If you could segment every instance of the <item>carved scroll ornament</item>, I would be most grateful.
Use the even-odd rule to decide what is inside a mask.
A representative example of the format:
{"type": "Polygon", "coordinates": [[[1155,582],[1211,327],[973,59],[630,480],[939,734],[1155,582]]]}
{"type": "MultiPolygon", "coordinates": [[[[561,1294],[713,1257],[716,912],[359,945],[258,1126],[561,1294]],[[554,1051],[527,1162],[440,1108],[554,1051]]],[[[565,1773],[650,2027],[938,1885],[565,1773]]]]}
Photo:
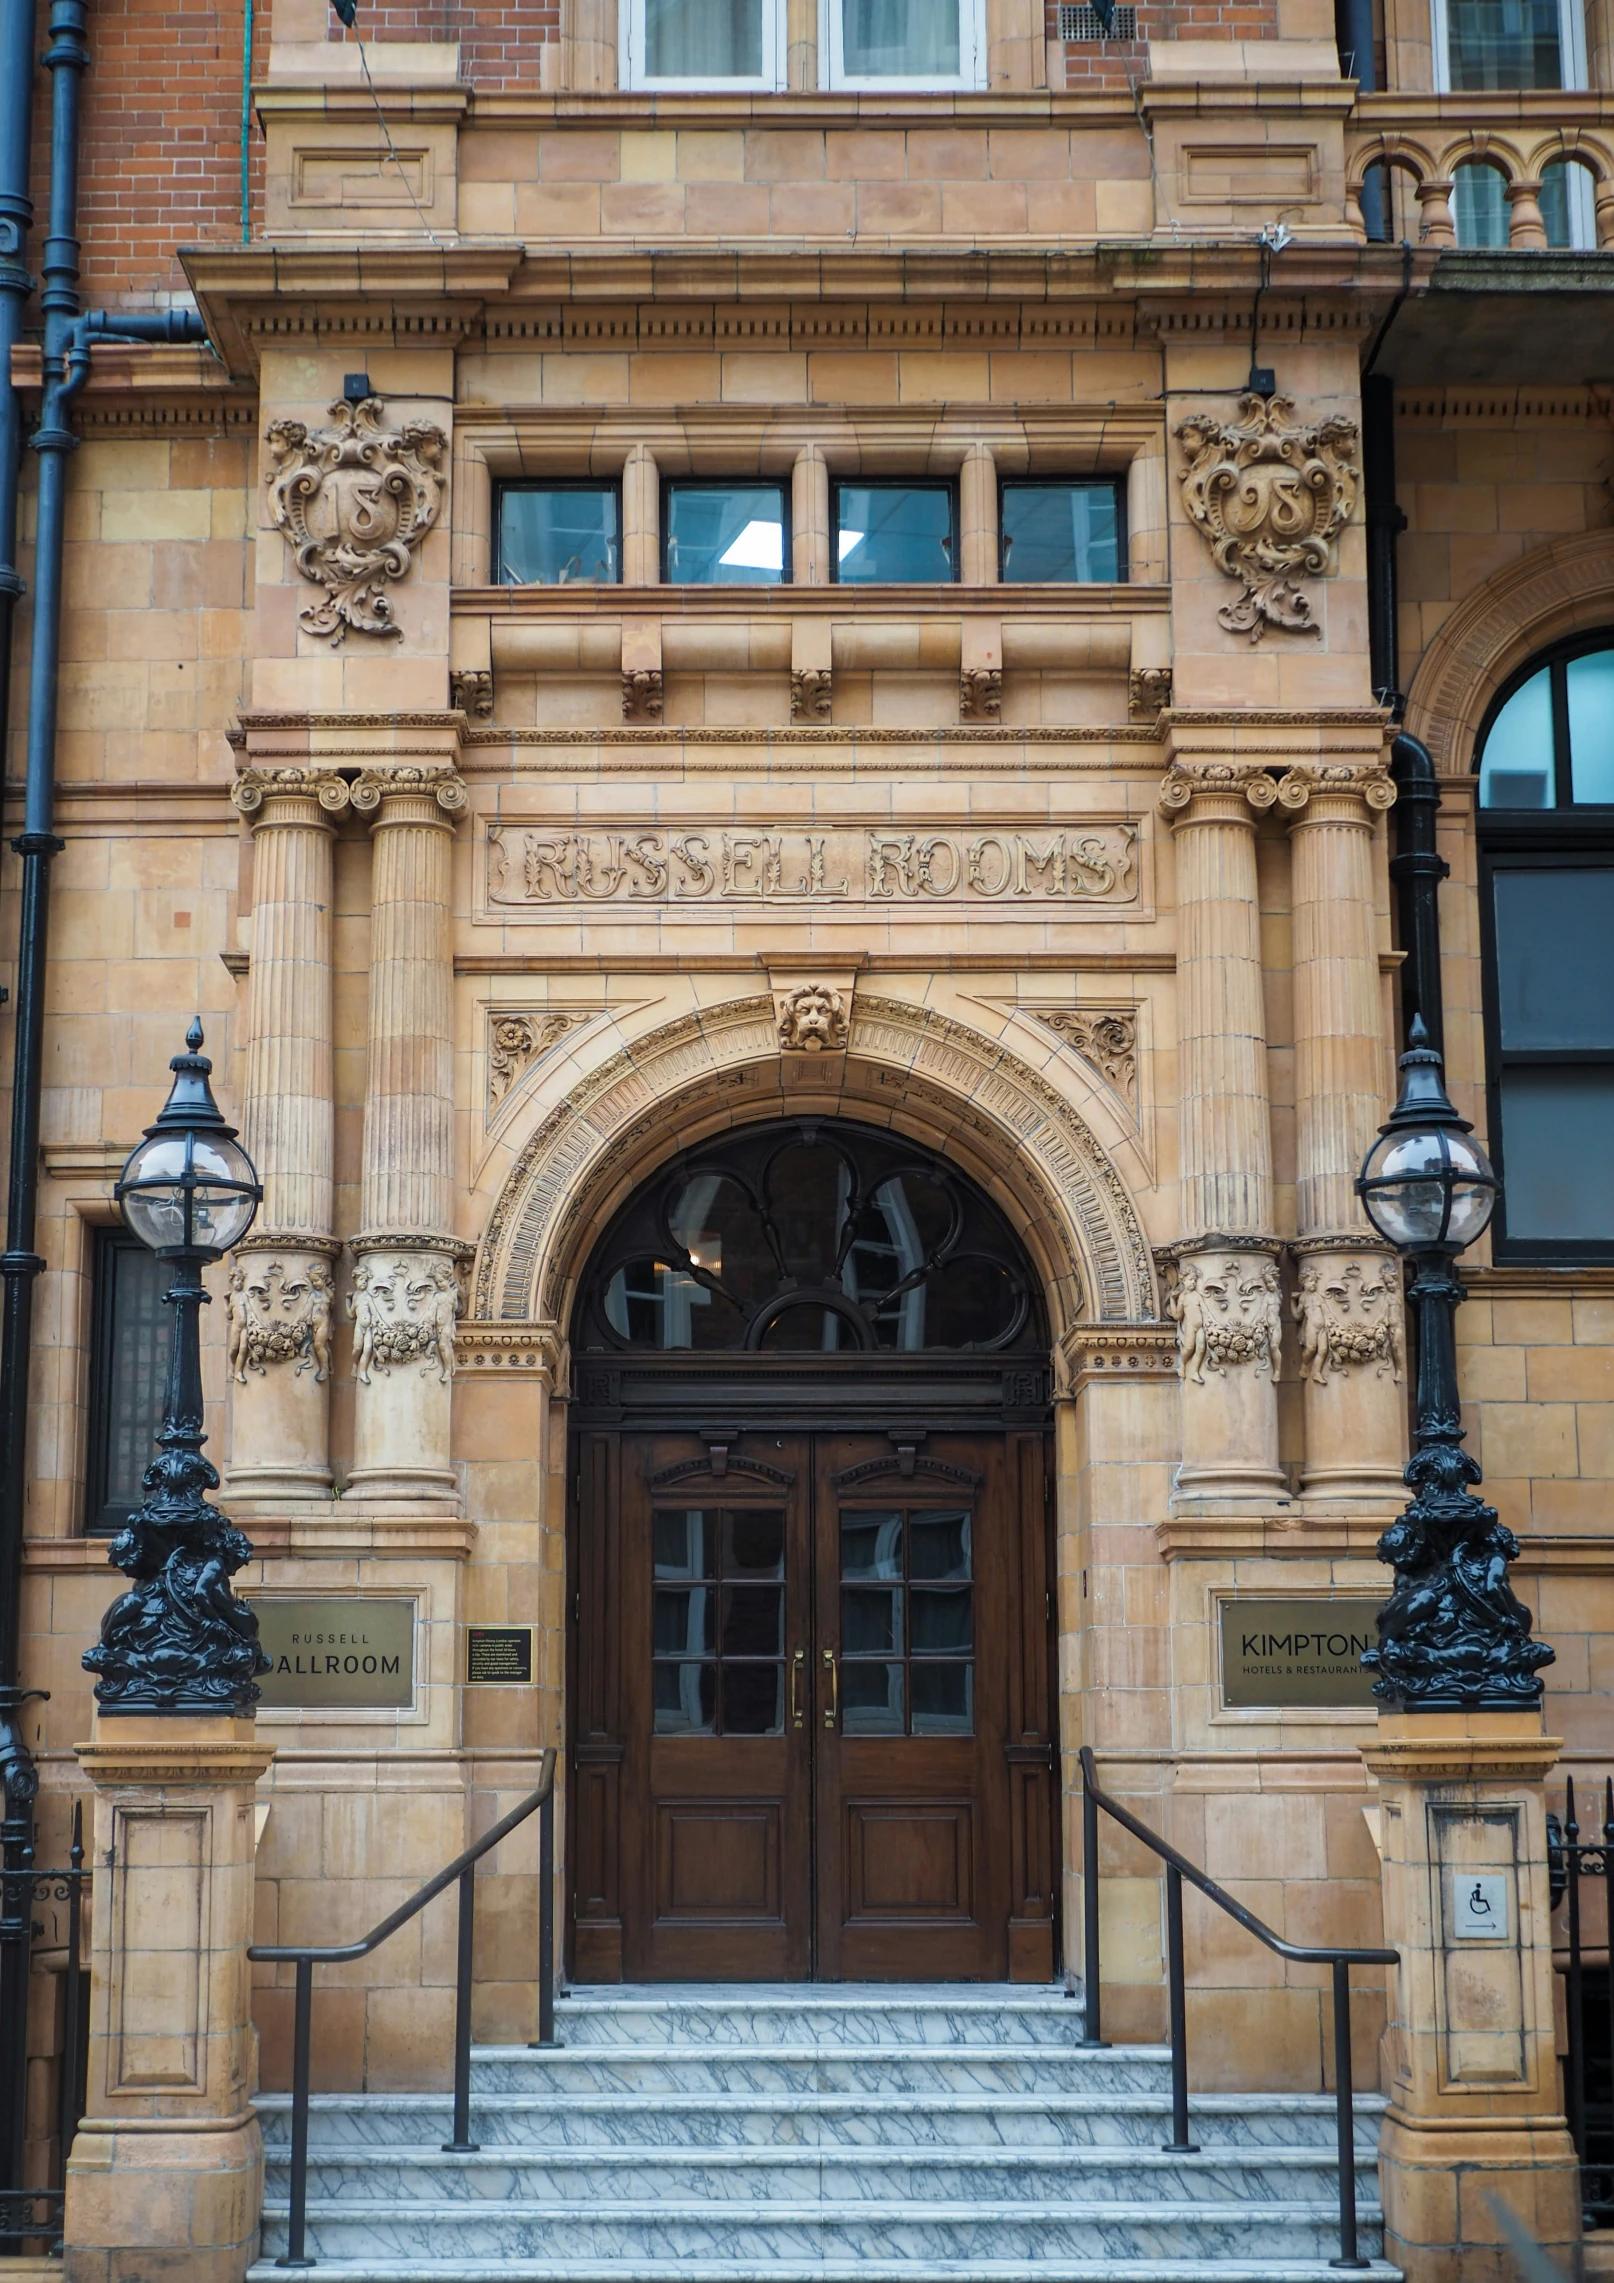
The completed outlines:
{"type": "Polygon", "coordinates": [[[1262,1254],[1242,1253],[1178,1259],[1176,1284],[1167,1301],[1167,1312],[1177,1326],[1182,1376],[1203,1385],[1207,1367],[1221,1376],[1229,1366],[1249,1366],[1274,1381],[1278,1380],[1281,1343],[1280,1292],[1274,1261],[1262,1254]]]}
{"type": "Polygon", "coordinates": [[[464,1308],[455,1261],[440,1254],[402,1249],[368,1252],[358,1261],[346,1307],[355,1324],[353,1375],[362,1384],[371,1385],[373,1370],[389,1376],[392,1367],[418,1361],[427,1372],[435,1366],[444,1385],[452,1379],[455,1361],[456,1324],[464,1308]]]}
{"type": "Polygon", "coordinates": [[[1136,1096],[1137,1017],[1133,1010],[1037,1009],[1037,1019],[1131,1102],[1136,1096]]]}
{"type": "Polygon", "coordinates": [[[1403,1378],[1404,1360],[1400,1281],[1396,1268],[1385,1261],[1367,1269],[1355,1261],[1332,1273],[1314,1261],[1304,1266],[1290,1306],[1299,1328],[1301,1376],[1320,1386],[1327,1384],[1330,1372],[1341,1376],[1354,1367],[1371,1363],[1380,1377],[1388,1370],[1397,1383],[1403,1378]]]}
{"type": "Polygon", "coordinates": [[[535,1062],[584,1018],[577,1013],[550,1012],[495,1015],[489,1025],[488,1086],[490,1109],[498,1106],[535,1062]]]}
{"type": "Polygon", "coordinates": [[[412,419],[400,429],[387,429],[382,401],[372,396],[355,405],[340,401],[329,407],[335,426],[311,431],[294,419],[272,422],[265,438],[275,466],[266,481],[274,520],[293,542],[300,574],[327,589],[326,597],[298,614],[305,631],[340,644],[349,629],[391,637],[402,634],[384,588],[407,575],[419,542],[437,521],[442,502],[441,464],[448,445],[444,432],[432,423],[412,419]]]}
{"type": "Polygon", "coordinates": [[[228,1357],[234,1379],[245,1386],[249,1371],[264,1377],[270,1365],[294,1363],[294,1377],[311,1370],[318,1385],[330,1375],[330,1320],[335,1292],[330,1269],[325,1260],[287,1253],[276,1255],[257,1253],[238,1258],[232,1270],[227,1301],[228,1357]]]}
{"type": "Polygon", "coordinates": [[[1336,416],[1310,427],[1297,421],[1292,399],[1243,395],[1238,420],[1224,423],[1205,413],[1180,422],[1176,432],[1186,457],[1180,481],[1185,508],[1205,538],[1218,569],[1245,589],[1241,598],[1219,609],[1218,623],[1257,642],[1269,626],[1296,632],[1319,632],[1311,600],[1298,582],[1328,572],[1336,538],[1354,512],[1360,488],[1357,426],[1336,416]]]}

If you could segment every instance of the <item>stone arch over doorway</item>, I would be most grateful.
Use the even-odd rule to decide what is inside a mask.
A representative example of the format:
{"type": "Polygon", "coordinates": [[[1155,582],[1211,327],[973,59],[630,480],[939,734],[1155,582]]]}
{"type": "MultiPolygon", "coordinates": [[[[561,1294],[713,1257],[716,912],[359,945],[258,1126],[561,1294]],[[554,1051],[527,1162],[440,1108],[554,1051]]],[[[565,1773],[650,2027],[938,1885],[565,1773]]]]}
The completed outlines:
{"type": "Polygon", "coordinates": [[[1042,1074],[1000,1042],[933,1009],[859,991],[847,1052],[786,1081],[771,998],[755,996],[686,1014],[621,1048],[550,1108],[514,1157],[489,1215],[475,1265],[472,1314],[481,1321],[565,1323],[582,1263],[612,1213],[665,1157],[731,1124],[785,1114],[844,1114],[890,1126],[919,1141],[949,1149],[1007,1212],[1042,1278],[1054,1343],[1080,1321],[1147,1324],[1160,1320],[1159,1293],[1150,1246],[1127,1181],[1078,1108],[1042,1074]]]}
{"type": "Polygon", "coordinates": [[[1486,705],[1508,676],[1541,648],[1614,621],[1614,529],[1604,528],[1557,540],[1534,550],[1492,576],[1462,601],[1439,629],[1420,660],[1408,698],[1406,728],[1427,746],[1441,775],[1462,776],[1469,770],[1486,705]]]}

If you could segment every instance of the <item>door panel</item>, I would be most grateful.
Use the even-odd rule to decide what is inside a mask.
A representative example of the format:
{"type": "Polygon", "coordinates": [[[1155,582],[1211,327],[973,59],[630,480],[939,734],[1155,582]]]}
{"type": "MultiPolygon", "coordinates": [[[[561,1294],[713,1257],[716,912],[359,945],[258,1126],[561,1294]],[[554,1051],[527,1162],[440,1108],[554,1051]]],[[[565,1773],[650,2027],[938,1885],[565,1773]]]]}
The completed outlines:
{"type": "Polygon", "coordinates": [[[1046,1978],[1052,1971],[1053,1824],[1047,1710],[1041,1435],[752,1433],[718,1430],[594,1436],[580,1472],[580,1626],[577,1760],[577,1971],[651,1980],[1046,1978]]]}

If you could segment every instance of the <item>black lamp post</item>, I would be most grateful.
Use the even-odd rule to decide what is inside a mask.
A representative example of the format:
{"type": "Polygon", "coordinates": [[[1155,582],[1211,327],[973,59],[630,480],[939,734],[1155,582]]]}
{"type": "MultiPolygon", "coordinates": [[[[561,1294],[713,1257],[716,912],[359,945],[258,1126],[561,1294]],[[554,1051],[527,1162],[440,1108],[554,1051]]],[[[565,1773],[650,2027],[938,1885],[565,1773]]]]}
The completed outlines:
{"type": "Polygon", "coordinates": [[[82,1658],[85,1668],[99,1676],[94,1693],[103,1715],[250,1714],[259,1694],[255,1675],[267,1669],[254,1612],[235,1597],[229,1580],[252,1555],[249,1540],[206,1500],[220,1479],[203,1452],[199,1311],[208,1301],[201,1272],[247,1234],[262,1195],[255,1170],[212,1098],[200,1021],[187,1033],[186,1052],[172,1059],[174,1082],[163,1111],[128,1160],[114,1192],[134,1236],[173,1266],[171,1347],[158,1457],[142,1477],[147,1499],[111,1544],[109,1560],[134,1582],[105,1614],[99,1643],[82,1658]]]}
{"type": "Polygon", "coordinates": [[[1404,1476],[1414,1498],[1378,1542],[1378,1557],[1396,1571],[1395,1591],[1378,1618],[1379,1642],[1362,1660],[1377,1676],[1373,1693],[1388,1706],[1410,1711],[1519,1709],[1538,1706],[1543,1686],[1537,1670],[1555,1659],[1553,1649],[1531,1638],[1532,1618],[1506,1582],[1508,1565],[1520,1552],[1515,1536],[1471,1490],[1482,1479],[1479,1464],[1464,1450],[1456,1367],[1454,1312],[1465,1296],[1453,1262],[1488,1226],[1499,1190],[1498,1178],[1444,1091],[1442,1057],[1430,1047],[1421,1019],[1413,1018],[1397,1101],[1355,1183],[1369,1220],[1414,1267],[1409,1293],[1417,1311],[1418,1355],[1415,1449],[1404,1476]]]}

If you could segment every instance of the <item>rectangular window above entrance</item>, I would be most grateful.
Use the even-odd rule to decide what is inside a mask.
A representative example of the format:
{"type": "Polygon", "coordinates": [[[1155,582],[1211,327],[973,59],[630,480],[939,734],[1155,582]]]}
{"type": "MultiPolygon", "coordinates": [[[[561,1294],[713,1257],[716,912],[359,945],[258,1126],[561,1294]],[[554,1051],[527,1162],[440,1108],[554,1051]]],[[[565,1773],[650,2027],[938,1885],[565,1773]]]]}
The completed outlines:
{"type": "Polygon", "coordinates": [[[770,585],[786,583],[789,542],[789,528],[783,486],[673,482],[666,486],[663,515],[665,580],[671,584],[770,585]]]}
{"type": "Polygon", "coordinates": [[[615,485],[542,484],[503,485],[498,496],[498,584],[545,586],[614,583],[621,578],[619,494],[615,485]]]}
{"type": "Polygon", "coordinates": [[[1587,84],[1584,19],[1578,0],[1431,0],[1436,88],[1444,92],[1582,88],[1587,84]]]}
{"type": "Polygon", "coordinates": [[[631,89],[722,89],[776,91],[784,86],[784,0],[623,0],[624,85],[631,89]]]}
{"type": "Polygon", "coordinates": [[[169,1350],[169,1321],[163,1298],[172,1279],[170,1266],[121,1228],[96,1231],[92,1270],[91,1408],[86,1486],[85,1528],[91,1535],[121,1530],[143,1498],[142,1476],[156,1455],[154,1432],[160,1417],[169,1350]]]}

